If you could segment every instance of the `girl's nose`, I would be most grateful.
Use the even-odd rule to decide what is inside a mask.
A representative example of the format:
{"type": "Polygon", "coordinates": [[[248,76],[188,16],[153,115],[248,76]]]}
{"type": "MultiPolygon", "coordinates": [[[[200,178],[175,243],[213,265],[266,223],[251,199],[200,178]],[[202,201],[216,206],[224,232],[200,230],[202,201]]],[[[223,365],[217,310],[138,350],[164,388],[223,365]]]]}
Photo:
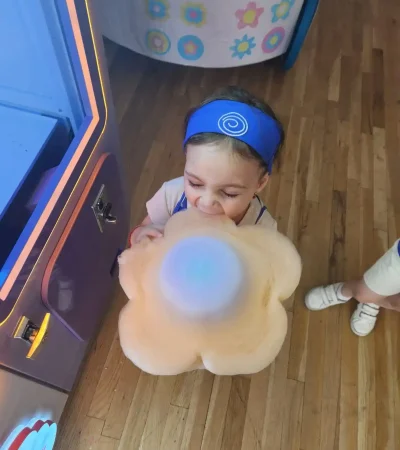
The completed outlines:
{"type": "Polygon", "coordinates": [[[215,205],[217,203],[214,197],[214,196],[205,194],[201,198],[201,202],[203,205],[204,206],[211,207],[215,205]]]}
{"type": "Polygon", "coordinates": [[[220,212],[220,206],[216,198],[212,195],[203,195],[199,200],[197,204],[197,207],[205,213],[210,214],[219,214],[220,212]]]}

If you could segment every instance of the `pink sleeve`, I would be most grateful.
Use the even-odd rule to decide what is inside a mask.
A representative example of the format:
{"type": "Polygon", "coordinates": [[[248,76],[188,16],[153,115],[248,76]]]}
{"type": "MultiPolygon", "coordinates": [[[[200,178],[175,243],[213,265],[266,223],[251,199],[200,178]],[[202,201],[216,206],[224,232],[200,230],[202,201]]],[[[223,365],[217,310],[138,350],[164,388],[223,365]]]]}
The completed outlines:
{"type": "Polygon", "coordinates": [[[157,225],[165,225],[171,215],[168,208],[166,196],[166,185],[164,184],[155,195],[148,201],[146,205],[148,214],[152,222],[157,225]]]}

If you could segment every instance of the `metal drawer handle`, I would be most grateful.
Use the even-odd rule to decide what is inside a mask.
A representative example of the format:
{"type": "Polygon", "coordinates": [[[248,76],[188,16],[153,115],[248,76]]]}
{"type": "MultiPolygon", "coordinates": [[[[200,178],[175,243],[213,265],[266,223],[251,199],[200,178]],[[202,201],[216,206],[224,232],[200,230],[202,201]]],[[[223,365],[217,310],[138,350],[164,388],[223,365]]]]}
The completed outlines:
{"type": "Polygon", "coordinates": [[[111,212],[112,204],[108,202],[104,208],[102,216],[105,222],[109,223],[113,223],[113,224],[117,222],[117,218],[109,213],[111,212]]]}
{"type": "Polygon", "coordinates": [[[92,205],[92,209],[94,213],[98,226],[101,232],[104,231],[103,227],[105,223],[113,224],[117,224],[117,217],[111,214],[112,204],[108,199],[108,195],[106,190],[105,185],[102,185],[99,192],[96,197],[95,201],[92,205]]]}

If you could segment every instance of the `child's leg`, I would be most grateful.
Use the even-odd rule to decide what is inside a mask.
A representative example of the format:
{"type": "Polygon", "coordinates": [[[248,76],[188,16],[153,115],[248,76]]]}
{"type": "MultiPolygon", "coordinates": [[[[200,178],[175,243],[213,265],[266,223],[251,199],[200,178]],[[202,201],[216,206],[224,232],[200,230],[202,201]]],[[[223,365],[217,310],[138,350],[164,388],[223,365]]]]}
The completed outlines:
{"type": "Polygon", "coordinates": [[[384,308],[400,312],[400,294],[394,294],[396,295],[389,296],[382,300],[377,303],[379,306],[384,308]]]}
{"type": "Polygon", "coordinates": [[[378,303],[384,299],[387,295],[380,295],[375,292],[368,287],[365,282],[363,278],[359,280],[348,281],[343,283],[341,291],[344,296],[348,298],[353,298],[357,299],[361,303],[378,303]]]}

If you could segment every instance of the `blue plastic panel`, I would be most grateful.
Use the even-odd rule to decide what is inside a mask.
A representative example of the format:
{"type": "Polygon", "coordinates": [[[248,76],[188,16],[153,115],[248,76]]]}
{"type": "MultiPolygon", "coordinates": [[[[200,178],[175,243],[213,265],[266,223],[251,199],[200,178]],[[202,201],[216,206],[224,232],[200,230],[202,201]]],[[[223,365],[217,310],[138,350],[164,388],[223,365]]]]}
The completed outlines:
{"type": "Polygon", "coordinates": [[[84,114],[69,58],[62,30],[54,0],[39,0],[35,1],[17,0],[0,0],[0,68],[0,104],[10,104],[25,109],[68,120],[75,132],[81,124],[84,114]]]}
{"type": "Polygon", "coordinates": [[[54,130],[57,124],[56,119],[11,108],[0,105],[0,165],[2,174],[0,178],[0,221],[3,216],[5,211],[28,174],[46,144],[48,139],[54,130]]]}

